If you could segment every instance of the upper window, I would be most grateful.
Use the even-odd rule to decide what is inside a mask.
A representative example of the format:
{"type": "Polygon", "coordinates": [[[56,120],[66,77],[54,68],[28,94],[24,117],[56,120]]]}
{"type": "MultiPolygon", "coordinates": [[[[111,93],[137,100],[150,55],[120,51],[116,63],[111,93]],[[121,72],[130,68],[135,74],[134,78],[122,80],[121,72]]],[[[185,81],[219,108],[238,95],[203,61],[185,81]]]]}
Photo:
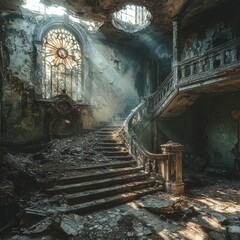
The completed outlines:
{"type": "Polygon", "coordinates": [[[97,21],[85,19],[80,17],[76,17],[72,12],[67,11],[64,7],[53,5],[52,6],[44,5],[41,0],[23,0],[24,4],[22,5],[23,9],[26,9],[32,12],[35,12],[42,15],[57,16],[64,16],[62,15],[68,16],[71,21],[80,25],[86,30],[91,33],[96,33],[103,23],[103,21],[97,21]]]}
{"type": "Polygon", "coordinates": [[[132,5],[131,6],[130,4],[125,6],[120,10],[112,14],[112,23],[116,28],[124,31],[127,32],[133,33],[141,30],[147,27],[151,22],[152,16],[150,12],[144,6],[132,5]]]}
{"type": "Polygon", "coordinates": [[[67,30],[63,28],[55,28],[50,30],[43,36],[42,47],[42,58],[44,70],[44,77],[42,87],[43,98],[49,99],[64,92],[70,96],[74,100],[81,100],[82,96],[81,82],[82,76],[81,72],[82,68],[82,51],[81,47],[73,34],[67,30]]]}

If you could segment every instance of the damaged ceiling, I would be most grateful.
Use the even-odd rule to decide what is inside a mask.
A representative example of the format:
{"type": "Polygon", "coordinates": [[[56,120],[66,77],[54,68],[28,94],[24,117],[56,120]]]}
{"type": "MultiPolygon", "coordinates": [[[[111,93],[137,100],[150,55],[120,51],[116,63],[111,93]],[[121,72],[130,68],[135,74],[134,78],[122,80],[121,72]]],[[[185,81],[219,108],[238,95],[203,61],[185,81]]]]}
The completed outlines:
{"type": "MultiPolygon", "coordinates": [[[[113,40],[123,40],[132,39],[132,34],[122,32],[122,31],[115,29],[111,23],[111,14],[120,9],[126,4],[128,3],[140,5],[144,5],[151,13],[153,17],[152,24],[143,32],[146,33],[160,35],[171,32],[172,24],[172,19],[178,16],[183,16],[183,25],[191,22],[192,17],[197,15],[206,10],[216,7],[225,2],[233,2],[234,0],[186,0],[153,0],[149,1],[143,0],[131,0],[133,1],[125,0],[81,0],[83,1],[75,0],[42,0],[42,3],[48,6],[53,5],[59,5],[66,8],[67,10],[72,11],[78,16],[88,19],[104,22],[104,23],[101,27],[101,31],[105,37],[110,38],[113,40]]],[[[0,0],[0,10],[4,12],[21,13],[20,7],[24,2],[24,0],[17,0],[19,1],[11,0],[8,1],[0,0]]]]}

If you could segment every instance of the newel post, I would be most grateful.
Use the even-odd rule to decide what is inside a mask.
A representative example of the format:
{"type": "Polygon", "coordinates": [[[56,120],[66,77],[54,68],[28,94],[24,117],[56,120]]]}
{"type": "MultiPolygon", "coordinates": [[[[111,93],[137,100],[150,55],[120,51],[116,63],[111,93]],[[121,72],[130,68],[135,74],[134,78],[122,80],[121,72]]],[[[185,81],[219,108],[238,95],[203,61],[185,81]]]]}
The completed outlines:
{"type": "Polygon", "coordinates": [[[165,144],[161,145],[161,147],[163,154],[165,154],[169,155],[169,159],[168,157],[166,164],[165,162],[166,173],[165,177],[166,183],[166,188],[167,192],[175,194],[184,194],[184,184],[182,174],[182,157],[183,145],[170,141],[165,144]]]}

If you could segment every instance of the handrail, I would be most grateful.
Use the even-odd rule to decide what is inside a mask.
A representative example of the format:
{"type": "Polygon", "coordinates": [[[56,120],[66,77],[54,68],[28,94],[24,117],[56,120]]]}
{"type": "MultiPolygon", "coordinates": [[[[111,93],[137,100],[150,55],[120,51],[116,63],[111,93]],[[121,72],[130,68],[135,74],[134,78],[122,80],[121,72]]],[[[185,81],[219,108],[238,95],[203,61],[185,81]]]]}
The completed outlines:
{"type": "Polygon", "coordinates": [[[142,105],[145,103],[143,102],[142,102],[134,110],[125,121],[121,130],[121,136],[123,139],[131,154],[137,158],[138,165],[139,165],[143,166],[144,170],[149,173],[153,176],[157,177],[162,180],[166,179],[165,178],[165,173],[166,171],[164,166],[164,162],[168,159],[173,157],[173,154],[165,154],[167,153],[156,154],[149,152],[138,140],[138,138],[134,131],[131,131],[129,127],[130,122],[134,116],[137,111],[137,110],[141,109],[142,105]]]}
{"type": "Polygon", "coordinates": [[[152,175],[157,176],[162,179],[165,179],[166,171],[165,166],[165,162],[173,157],[173,154],[168,153],[164,153],[156,154],[149,152],[140,142],[137,135],[138,131],[143,129],[145,124],[151,121],[153,111],[156,107],[156,105],[160,105],[163,102],[167,92],[173,91],[172,85],[172,74],[169,74],[168,76],[162,84],[162,88],[160,88],[153,94],[146,98],[134,109],[132,111],[125,121],[121,130],[121,136],[128,147],[131,154],[135,156],[138,160],[138,164],[144,167],[145,171],[149,172],[152,175]]]}
{"type": "Polygon", "coordinates": [[[202,77],[202,74],[208,74],[210,70],[211,73],[220,72],[230,67],[234,67],[236,64],[240,65],[240,56],[239,52],[240,48],[240,38],[236,38],[220,46],[214,48],[201,55],[196,56],[192,58],[184,60],[177,65],[182,74],[179,77],[178,85],[174,84],[173,74],[171,72],[158,89],[154,93],[147,97],[134,109],[132,111],[125,121],[120,133],[129,150],[137,159],[139,164],[143,166],[145,170],[152,174],[164,178],[166,181],[165,170],[164,170],[167,166],[167,162],[171,161],[172,158],[177,158],[173,154],[164,152],[159,154],[150,153],[140,142],[138,138],[138,133],[156,116],[155,112],[159,113],[162,109],[165,101],[169,98],[173,98],[175,93],[178,92],[179,86],[185,81],[189,81],[190,76],[193,77],[192,82],[194,82],[202,77]],[[187,67],[190,67],[191,73],[188,77],[185,75],[187,67]],[[193,65],[199,64],[197,69],[197,67],[193,65]],[[206,66],[208,63],[208,69],[206,66]],[[216,60],[217,62],[219,65],[216,64],[216,60]],[[229,53],[231,57],[229,58],[229,53]]]}

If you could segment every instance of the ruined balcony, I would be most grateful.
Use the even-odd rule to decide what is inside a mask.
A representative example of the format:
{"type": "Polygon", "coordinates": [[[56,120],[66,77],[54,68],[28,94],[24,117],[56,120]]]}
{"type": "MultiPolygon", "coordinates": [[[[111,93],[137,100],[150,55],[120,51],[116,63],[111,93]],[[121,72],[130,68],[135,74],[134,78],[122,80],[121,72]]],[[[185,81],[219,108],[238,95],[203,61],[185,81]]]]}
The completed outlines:
{"type": "Polygon", "coordinates": [[[181,91],[187,86],[193,88],[197,86],[196,84],[201,83],[202,85],[226,80],[229,79],[229,73],[237,73],[240,66],[240,39],[236,38],[210,50],[201,55],[198,55],[186,60],[181,61],[178,65],[178,85],[181,91]]]}

